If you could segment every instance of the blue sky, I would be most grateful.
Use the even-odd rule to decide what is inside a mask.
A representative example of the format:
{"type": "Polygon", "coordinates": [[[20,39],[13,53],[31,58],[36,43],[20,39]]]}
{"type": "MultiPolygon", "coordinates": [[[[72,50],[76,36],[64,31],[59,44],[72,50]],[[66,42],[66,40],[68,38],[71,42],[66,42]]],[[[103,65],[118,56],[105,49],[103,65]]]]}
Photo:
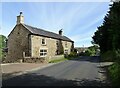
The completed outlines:
{"type": "Polygon", "coordinates": [[[3,33],[6,37],[14,27],[16,24],[16,16],[18,16],[20,11],[22,11],[24,16],[24,20],[25,24],[26,24],[40,28],[57,33],[61,29],[63,29],[63,35],[64,35],[72,39],[75,43],[75,47],[82,47],[83,45],[87,47],[88,46],[93,45],[91,44],[92,38],[90,37],[92,37],[94,33],[97,29],[97,27],[101,25],[103,21],[103,19],[105,15],[109,9],[109,2],[2,2],[2,13],[0,16],[1,18],[2,16],[2,22],[0,22],[1,25],[2,23],[2,35],[3,33]]]}

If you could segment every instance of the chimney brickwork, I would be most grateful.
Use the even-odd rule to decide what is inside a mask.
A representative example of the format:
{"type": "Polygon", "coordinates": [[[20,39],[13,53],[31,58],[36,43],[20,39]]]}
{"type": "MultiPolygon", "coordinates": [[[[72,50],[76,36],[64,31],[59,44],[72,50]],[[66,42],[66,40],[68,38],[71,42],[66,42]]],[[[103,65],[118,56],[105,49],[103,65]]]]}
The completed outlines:
{"type": "Polygon", "coordinates": [[[22,13],[21,11],[19,16],[17,16],[17,24],[18,24],[22,23],[23,25],[24,21],[24,15],[23,17],[22,13]]]}

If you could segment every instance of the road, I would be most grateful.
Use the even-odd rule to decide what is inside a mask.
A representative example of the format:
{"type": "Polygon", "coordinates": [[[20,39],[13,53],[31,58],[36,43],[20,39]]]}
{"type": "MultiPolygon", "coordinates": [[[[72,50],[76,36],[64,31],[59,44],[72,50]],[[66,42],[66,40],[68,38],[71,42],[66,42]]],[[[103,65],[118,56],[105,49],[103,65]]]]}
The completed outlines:
{"type": "Polygon", "coordinates": [[[101,85],[99,73],[98,74],[99,68],[98,69],[99,61],[99,57],[80,57],[75,59],[62,62],[39,70],[30,72],[26,74],[24,74],[20,76],[14,77],[7,80],[3,80],[3,86],[99,86],[101,85]]]}

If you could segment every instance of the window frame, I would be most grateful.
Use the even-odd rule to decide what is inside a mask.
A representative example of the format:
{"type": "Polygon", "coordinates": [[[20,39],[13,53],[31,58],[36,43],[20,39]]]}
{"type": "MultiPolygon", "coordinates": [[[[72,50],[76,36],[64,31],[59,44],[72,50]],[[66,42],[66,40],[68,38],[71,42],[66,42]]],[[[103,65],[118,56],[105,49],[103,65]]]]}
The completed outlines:
{"type": "Polygon", "coordinates": [[[46,49],[40,49],[39,55],[41,56],[39,57],[46,57],[48,52],[48,50],[46,49]]]}
{"type": "Polygon", "coordinates": [[[68,49],[65,49],[64,52],[64,54],[68,54],[68,49]]]}

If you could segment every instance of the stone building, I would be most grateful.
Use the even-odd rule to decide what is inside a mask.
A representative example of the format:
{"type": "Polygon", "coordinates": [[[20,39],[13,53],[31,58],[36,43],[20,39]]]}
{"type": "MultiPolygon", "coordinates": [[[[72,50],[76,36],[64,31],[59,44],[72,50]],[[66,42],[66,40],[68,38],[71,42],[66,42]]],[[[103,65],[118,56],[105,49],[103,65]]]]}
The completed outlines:
{"type": "Polygon", "coordinates": [[[24,15],[23,17],[22,13],[21,11],[19,16],[17,16],[17,23],[11,32],[8,36],[8,43],[7,41],[8,48],[8,52],[6,60],[10,61],[8,62],[14,62],[23,59],[28,58],[26,59],[31,59],[32,57],[33,61],[36,57],[38,59],[42,58],[49,59],[55,56],[66,53],[70,54],[74,46],[74,42],[70,39],[67,37],[62,35],[62,30],[60,30],[58,34],[51,32],[38,28],[30,26],[26,24],[24,24],[24,15]]]}

